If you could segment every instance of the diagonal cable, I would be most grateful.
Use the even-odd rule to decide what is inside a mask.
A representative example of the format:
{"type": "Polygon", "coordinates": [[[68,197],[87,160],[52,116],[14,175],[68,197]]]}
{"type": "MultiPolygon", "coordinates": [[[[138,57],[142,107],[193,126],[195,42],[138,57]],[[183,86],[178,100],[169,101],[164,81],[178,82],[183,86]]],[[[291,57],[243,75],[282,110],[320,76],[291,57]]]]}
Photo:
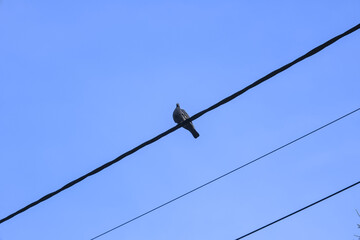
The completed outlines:
{"type": "Polygon", "coordinates": [[[316,47],[310,51],[300,57],[289,63],[275,70],[267,75],[263,77],[241,90],[222,100],[208,108],[196,114],[190,118],[175,126],[151,139],[128,151],[113,160],[108,162],[84,175],[68,183],[62,187],[46,195],[22,208],[1,219],[0,224],[31,208],[44,201],[52,197],[65,190],[82,181],[86,178],[91,176],[118,162],[124,158],[134,153],[140,149],[156,141],[181,127],[187,123],[196,119],[208,112],[230,101],[244,93],[254,87],[264,82],[274,76],[289,68],[299,62],[319,52],[334,43],[338,40],[345,36],[350,34],[360,28],[360,23],[353,27],[341,34],[316,47]]]}
{"type": "Polygon", "coordinates": [[[242,236],[238,238],[235,239],[238,240],[239,240],[244,238],[255,233],[256,232],[268,227],[289,217],[298,213],[319,203],[336,195],[357,185],[360,183],[360,181],[359,181],[355,183],[338,191],[319,200],[300,209],[285,216],[274,221],[259,228],[242,236]]]}
{"type": "Polygon", "coordinates": [[[129,220],[98,235],[90,239],[93,240],[113,231],[130,223],[161,208],[194,192],[208,185],[241,169],[259,160],[280,150],[306,137],[335,123],[343,119],[360,110],[360,108],[358,108],[328,123],[316,129],[281,146],[255,159],[232,170],[201,185],[185,193],[154,208],[129,220]]]}

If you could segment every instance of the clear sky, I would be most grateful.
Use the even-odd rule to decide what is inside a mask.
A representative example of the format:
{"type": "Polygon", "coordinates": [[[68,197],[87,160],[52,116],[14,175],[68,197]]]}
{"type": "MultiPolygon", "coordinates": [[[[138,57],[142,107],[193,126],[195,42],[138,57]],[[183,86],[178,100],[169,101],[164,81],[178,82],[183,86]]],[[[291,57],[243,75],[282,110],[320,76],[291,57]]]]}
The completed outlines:
{"type": "MultiPolygon", "coordinates": [[[[174,126],[172,112],[177,102],[191,115],[204,109],[360,22],[360,0],[331,1],[327,0],[311,1],[237,1],[233,0],[215,1],[146,1],[142,0],[122,1],[89,1],[1,0],[0,8],[0,214],[2,218],[74,179],[111,160],[135,146],[174,126]]],[[[0,225],[0,240],[34,239],[38,240],[89,239],[290,141],[360,106],[360,31],[357,31],[316,55],[300,63],[225,105],[197,119],[194,124],[201,137],[195,140],[185,129],[180,129],[94,176],[0,225]]],[[[231,240],[360,180],[360,112],[157,211],[112,232],[98,239],[205,240],[231,240]]],[[[305,240],[309,239],[352,240],[360,231],[356,225],[360,220],[355,211],[360,208],[360,190],[359,186],[247,238],[252,240],[275,239],[305,240]]]]}

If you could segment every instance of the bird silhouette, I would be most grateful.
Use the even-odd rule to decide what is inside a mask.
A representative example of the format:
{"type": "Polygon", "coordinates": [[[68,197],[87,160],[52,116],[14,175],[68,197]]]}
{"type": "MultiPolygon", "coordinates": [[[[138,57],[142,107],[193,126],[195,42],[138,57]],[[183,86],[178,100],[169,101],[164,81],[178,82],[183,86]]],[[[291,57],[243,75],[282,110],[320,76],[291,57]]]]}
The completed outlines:
{"type": "MultiPolygon", "coordinates": [[[[189,116],[184,109],[181,109],[179,103],[178,104],[177,102],[176,107],[173,113],[173,118],[176,124],[177,122],[178,124],[190,118],[189,116]]],[[[186,124],[182,127],[184,128],[191,132],[191,133],[193,136],[195,138],[199,137],[199,134],[195,129],[192,123],[193,122],[190,122],[186,124]]]]}

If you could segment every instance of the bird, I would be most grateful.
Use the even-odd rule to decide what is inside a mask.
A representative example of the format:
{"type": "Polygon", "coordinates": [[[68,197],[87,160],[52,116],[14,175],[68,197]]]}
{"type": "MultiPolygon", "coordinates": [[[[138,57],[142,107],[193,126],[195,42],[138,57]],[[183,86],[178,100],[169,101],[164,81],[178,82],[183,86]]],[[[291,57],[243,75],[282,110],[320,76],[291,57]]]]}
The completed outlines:
{"type": "MultiPolygon", "coordinates": [[[[179,103],[178,104],[177,102],[176,107],[173,113],[173,118],[176,124],[177,122],[178,124],[184,121],[185,120],[190,118],[189,116],[184,109],[181,109],[179,103]]],[[[191,133],[195,139],[196,138],[199,137],[199,133],[196,131],[192,122],[190,122],[186,124],[182,127],[184,128],[191,132],[191,133]]]]}

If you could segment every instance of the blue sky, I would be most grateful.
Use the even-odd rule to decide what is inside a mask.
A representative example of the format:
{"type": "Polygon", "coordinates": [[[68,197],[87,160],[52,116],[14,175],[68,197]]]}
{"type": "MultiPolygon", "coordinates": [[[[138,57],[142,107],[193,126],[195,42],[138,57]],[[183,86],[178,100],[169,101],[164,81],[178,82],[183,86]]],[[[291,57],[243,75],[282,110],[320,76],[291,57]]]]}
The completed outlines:
{"type": "MultiPolygon", "coordinates": [[[[155,1],[39,1],[2,0],[0,7],[0,214],[2,218],[175,125],[172,119],[172,112],[177,102],[192,115],[233,93],[322,43],[359,23],[360,1],[155,1]]],[[[186,130],[180,129],[72,188],[0,225],[0,240],[37,239],[89,239],[107,230],[284,144],[360,106],[360,32],[357,31],[316,55],[280,74],[229,103],[197,119],[194,124],[201,137],[195,140],[186,130]]],[[[98,239],[190,239],[233,239],[351,184],[359,180],[360,113],[357,113],[291,146],[151,214],[106,235],[98,239]]],[[[354,210],[360,207],[360,189],[356,187],[346,192],[247,238],[252,239],[354,239],[354,234],[360,234],[356,226],[360,221],[354,210]]]]}

